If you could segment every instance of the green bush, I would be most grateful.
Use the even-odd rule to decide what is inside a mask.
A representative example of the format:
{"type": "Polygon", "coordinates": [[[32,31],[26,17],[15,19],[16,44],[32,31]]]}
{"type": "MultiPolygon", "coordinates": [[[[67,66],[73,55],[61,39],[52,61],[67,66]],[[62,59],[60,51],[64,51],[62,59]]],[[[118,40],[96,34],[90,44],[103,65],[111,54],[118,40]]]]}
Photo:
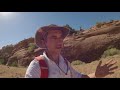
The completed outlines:
{"type": "Polygon", "coordinates": [[[77,34],[77,31],[67,24],[63,27],[65,27],[69,29],[70,30],[69,35],[72,35],[73,33],[77,34]]]}
{"type": "Polygon", "coordinates": [[[13,61],[15,62],[12,62],[11,66],[16,67],[18,67],[18,65],[17,61],[13,61]]]}
{"type": "Polygon", "coordinates": [[[4,64],[4,59],[0,58],[0,64],[4,64]]]}
{"type": "Polygon", "coordinates": [[[32,52],[36,47],[37,46],[33,43],[30,43],[28,49],[29,52],[32,52]]]}
{"type": "Polygon", "coordinates": [[[85,63],[79,60],[75,60],[74,62],[73,60],[71,64],[74,65],[78,65],[83,64],[85,63]]]}
{"type": "Polygon", "coordinates": [[[102,58],[104,58],[108,56],[112,56],[115,55],[120,54],[120,50],[115,48],[110,48],[112,49],[108,49],[105,51],[104,52],[102,56],[102,58]]]}

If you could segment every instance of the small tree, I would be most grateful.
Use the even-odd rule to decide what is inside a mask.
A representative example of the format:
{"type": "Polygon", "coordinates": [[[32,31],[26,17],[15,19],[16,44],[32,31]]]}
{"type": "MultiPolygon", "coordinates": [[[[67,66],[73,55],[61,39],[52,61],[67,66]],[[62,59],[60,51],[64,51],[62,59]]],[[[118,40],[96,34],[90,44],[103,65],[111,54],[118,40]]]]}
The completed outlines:
{"type": "Polygon", "coordinates": [[[28,49],[29,52],[32,52],[36,47],[37,46],[33,43],[31,43],[27,46],[29,46],[28,49]]]}
{"type": "Polygon", "coordinates": [[[0,58],[0,64],[4,64],[4,59],[2,58],[0,58]]]}
{"type": "Polygon", "coordinates": [[[13,62],[12,62],[11,66],[16,67],[18,67],[18,63],[19,62],[15,61],[13,62]]]}
{"type": "Polygon", "coordinates": [[[73,35],[71,34],[76,33],[78,32],[67,24],[63,27],[69,28],[67,29],[70,29],[70,33],[68,34],[73,35]]]}

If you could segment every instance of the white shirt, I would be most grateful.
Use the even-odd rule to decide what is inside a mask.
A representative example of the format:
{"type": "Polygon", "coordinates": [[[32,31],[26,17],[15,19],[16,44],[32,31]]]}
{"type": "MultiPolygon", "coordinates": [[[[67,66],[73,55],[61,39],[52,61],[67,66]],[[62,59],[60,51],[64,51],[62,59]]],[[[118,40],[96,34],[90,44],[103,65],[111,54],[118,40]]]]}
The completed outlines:
{"type": "MultiPolygon", "coordinates": [[[[69,62],[68,63],[68,67],[64,59],[60,54],[59,59],[59,68],[56,64],[56,63],[48,58],[45,52],[44,52],[42,56],[43,56],[47,63],[48,64],[49,72],[48,78],[81,78],[82,74],[74,70],[71,66],[69,62]],[[67,75],[64,73],[64,71],[65,73],[66,71],[67,73],[67,75]],[[67,71],[67,69],[68,68],[68,70],[68,72],[67,71]]],[[[30,63],[30,64],[27,69],[26,71],[25,78],[40,78],[40,73],[41,75],[39,61],[35,59],[30,63]]]]}

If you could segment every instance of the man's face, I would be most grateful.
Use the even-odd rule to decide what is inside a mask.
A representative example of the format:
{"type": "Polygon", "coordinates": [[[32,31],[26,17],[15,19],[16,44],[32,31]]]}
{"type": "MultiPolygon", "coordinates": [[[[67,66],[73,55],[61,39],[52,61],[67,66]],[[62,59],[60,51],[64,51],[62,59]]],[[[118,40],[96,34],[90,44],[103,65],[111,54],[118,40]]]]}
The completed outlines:
{"type": "Polygon", "coordinates": [[[46,45],[49,51],[56,52],[56,53],[60,53],[63,46],[63,42],[62,31],[58,30],[53,30],[49,31],[47,36],[46,45]]]}

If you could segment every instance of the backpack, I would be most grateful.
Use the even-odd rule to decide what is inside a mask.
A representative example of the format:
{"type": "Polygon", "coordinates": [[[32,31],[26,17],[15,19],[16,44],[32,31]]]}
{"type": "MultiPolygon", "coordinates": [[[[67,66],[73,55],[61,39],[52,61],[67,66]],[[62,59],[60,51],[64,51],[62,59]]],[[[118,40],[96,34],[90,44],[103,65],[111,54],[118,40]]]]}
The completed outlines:
{"type": "Polygon", "coordinates": [[[49,71],[48,70],[48,66],[46,62],[41,56],[38,56],[34,58],[39,61],[40,68],[40,72],[41,72],[40,78],[48,78],[49,71]]]}

